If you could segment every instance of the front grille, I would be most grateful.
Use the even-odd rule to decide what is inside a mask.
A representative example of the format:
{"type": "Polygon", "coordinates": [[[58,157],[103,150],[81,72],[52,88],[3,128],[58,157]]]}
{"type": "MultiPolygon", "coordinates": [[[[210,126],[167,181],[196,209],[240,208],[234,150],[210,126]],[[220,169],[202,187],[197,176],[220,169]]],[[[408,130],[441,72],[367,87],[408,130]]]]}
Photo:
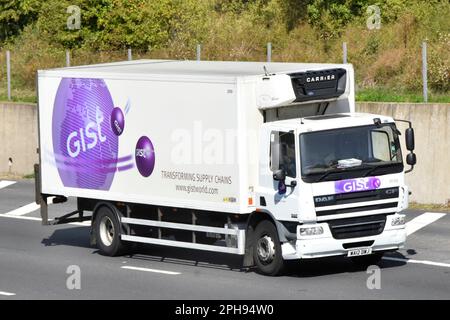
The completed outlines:
{"type": "Polygon", "coordinates": [[[392,188],[386,188],[374,190],[355,192],[344,193],[327,195],[317,196],[314,197],[315,206],[320,207],[334,205],[341,205],[351,203],[363,202],[370,201],[374,201],[393,198],[398,198],[399,194],[399,187],[394,187],[392,188]]]}
{"type": "Polygon", "coordinates": [[[327,221],[330,228],[332,234],[335,239],[345,239],[362,237],[371,236],[377,235],[382,233],[384,229],[386,221],[386,215],[373,215],[369,216],[341,219],[327,221]]]}
{"type": "Polygon", "coordinates": [[[353,242],[349,243],[345,243],[342,245],[344,249],[358,248],[361,247],[369,247],[373,245],[374,241],[375,240],[370,240],[372,241],[353,242]]]}
{"type": "Polygon", "coordinates": [[[398,204],[398,202],[393,202],[391,203],[379,204],[364,206],[355,207],[339,209],[330,210],[318,211],[316,212],[317,216],[320,216],[331,215],[349,213],[365,211],[376,210],[391,208],[396,208],[398,204]]]}

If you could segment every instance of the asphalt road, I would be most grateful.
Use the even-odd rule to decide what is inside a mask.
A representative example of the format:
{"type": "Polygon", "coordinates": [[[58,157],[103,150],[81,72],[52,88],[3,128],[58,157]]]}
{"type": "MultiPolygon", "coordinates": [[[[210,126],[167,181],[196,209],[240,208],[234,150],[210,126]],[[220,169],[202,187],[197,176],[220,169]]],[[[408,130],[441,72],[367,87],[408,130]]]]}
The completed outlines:
{"type": "MultiPolygon", "coordinates": [[[[367,282],[372,273],[355,268],[350,261],[342,257],[307,261],[291,266],[286,275],[279,277],[268,277],[240,268],[240,258],[236,256],[182,249],[151,246],[138,246],[133,255],[113,258],[100,255],[97,250],[89,245],[89,227],[81,224],[42,226],[38,218],[40,213],[30,204],[34,201],[34,181],[24,180],[7,186],[5,181],[0,181],[0,299],[219,299],[450,299],[450,214],[440,216],[437,220],[424,226],[410,235],[404,250],[387,255],[380,264],[380,288],[369,289],[367,282]],[[73,277],[80,269],[80,289],[73,277]],[[23,209],[16,209],[29,205],[23,209]]],[[[67,203],[50,206],[50,217],[59,216],[75,209],[74,200],[67,203]]],[[[419,211],[407,211],[407,221],[422,219],[424,213],[419,211]]]]}

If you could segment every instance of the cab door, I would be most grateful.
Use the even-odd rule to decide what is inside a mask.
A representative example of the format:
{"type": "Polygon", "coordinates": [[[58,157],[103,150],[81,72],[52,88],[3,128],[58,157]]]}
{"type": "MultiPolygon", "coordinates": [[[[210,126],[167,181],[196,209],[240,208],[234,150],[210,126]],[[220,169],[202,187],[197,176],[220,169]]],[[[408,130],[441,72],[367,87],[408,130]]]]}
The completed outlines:
{"type": "Polygon", "coordinates": [[[261,209],[269,211],[277,220],[288,221],[297,220],[299,211],[299,188],[296,184],[300,174],[299,167],[298,136],[294,129],[274,126],[270,123],[262,128],[260,140],[261,142],[259,172],[260,181],[259,196],[261,209]],[[274,173],[280,170],[284,170],[285,176],[285,181],[278,181],[274,179],[274,173]]]}

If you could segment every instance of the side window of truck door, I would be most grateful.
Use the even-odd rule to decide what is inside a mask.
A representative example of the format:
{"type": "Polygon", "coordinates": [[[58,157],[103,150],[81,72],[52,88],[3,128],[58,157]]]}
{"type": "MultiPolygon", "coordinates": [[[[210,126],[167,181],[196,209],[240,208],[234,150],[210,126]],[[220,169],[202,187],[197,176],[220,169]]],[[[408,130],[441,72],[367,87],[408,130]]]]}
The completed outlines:
{"type": "Polygon", "coordinates": [[[294,178],[296,177],[296,163],[295,140],[295,134],[288,132],[276,131],[272,131],[270,137],[270,168],[272,172],[282,169],[286,171],[286,176],[294,178]]]}

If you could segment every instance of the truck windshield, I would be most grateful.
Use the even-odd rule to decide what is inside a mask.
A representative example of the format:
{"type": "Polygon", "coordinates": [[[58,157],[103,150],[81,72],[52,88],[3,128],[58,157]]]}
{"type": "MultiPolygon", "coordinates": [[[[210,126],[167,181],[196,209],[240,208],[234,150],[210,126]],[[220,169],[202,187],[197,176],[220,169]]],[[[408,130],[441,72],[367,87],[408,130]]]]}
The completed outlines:
{"type": "Polygon", "coordinates": [[[403,165],[400,145],[398,137],[398,132],[394,124],[387,124],[379,126],[374,125],[354,127],[304,133],[300,134],[300,147],[302,179],[306,182],[312,182],[327,181],[392,173],[397,173],[403,171],[403,165]]]}

